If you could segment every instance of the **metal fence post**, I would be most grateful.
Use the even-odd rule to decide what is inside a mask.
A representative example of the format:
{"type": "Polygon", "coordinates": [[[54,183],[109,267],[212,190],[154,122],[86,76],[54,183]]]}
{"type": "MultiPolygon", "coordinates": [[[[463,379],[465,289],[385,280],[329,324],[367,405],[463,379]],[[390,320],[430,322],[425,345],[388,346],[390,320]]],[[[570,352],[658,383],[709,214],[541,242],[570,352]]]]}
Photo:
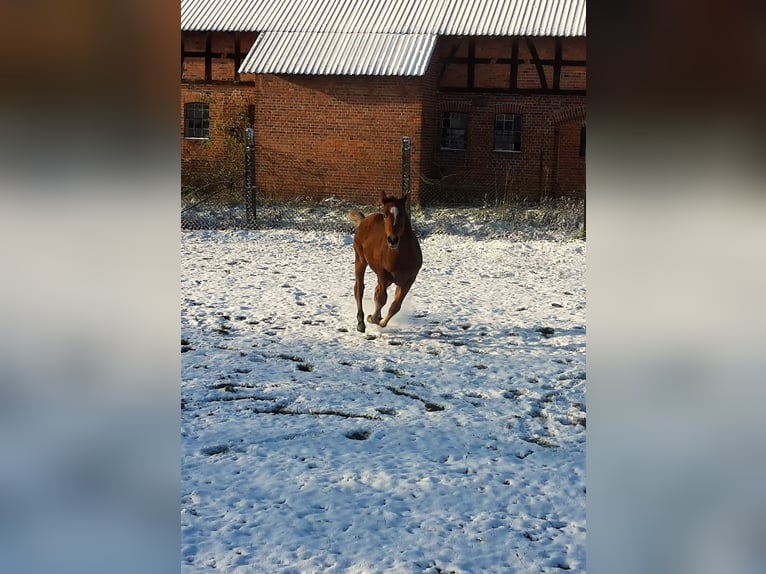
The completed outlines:
{"type": "Polygon", "coordinates": [[[401,191],[402,197],[406,196],[411,190],[410,174],[411,152],[411,143],[409,135],[402,138],[402,172],[401,191]]]}
{"type": "Polygon", "coordinates": [[[246,216],[246,227],[255,229],[257,216],[256,203],[255,169],[254,146],[254,128],[246,128],[245,169],[245,194],[246,216]]]}

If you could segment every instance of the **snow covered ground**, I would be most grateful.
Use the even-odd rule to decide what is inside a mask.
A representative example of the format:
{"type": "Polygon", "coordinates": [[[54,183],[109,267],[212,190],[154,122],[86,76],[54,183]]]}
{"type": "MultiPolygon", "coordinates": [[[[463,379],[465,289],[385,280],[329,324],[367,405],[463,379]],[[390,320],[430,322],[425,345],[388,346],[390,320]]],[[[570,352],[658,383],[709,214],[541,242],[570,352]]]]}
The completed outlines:
{"type": "MultiPolygon", "coordinates": [[[[462,235],[429,235],[421,240],[424,266],[401,311],[384,330],[370,325],[364,335],[355,330],[351,233],[269,230],[265,231],[191,231],[182,234],[181,337],[182,415],[182,572],[373,573],[585,572],[586,308],[584,240],[475,239],[462,235]]],[[[368,269],[364,311],[371,311],[375,277],[368,269]]]]}

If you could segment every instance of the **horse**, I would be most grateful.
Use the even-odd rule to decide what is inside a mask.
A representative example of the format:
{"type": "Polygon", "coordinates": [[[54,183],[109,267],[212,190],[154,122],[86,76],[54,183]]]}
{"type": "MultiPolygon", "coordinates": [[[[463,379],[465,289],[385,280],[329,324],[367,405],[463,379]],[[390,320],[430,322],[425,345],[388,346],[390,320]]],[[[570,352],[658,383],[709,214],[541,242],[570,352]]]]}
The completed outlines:
{"type": "Polygon", "coordinates": [[[353,243],[355,254],[355,282],[354,291],[357,309],[357,331],[365,332],[364,314],[362,301],[364,292],[364,276],[368,265],[377,276],[377,284],[374,297],[375,311],[366,317],[369,323],[384,327],[400,309],[403,301],[413,284],[422,266],[422,255],[419,243],[411,225],[409,203],[409,192],[400,198],[389,196],[381,192],[382,213],[376,213],[365,217],[361,211],[353,210],[347,216],[356,228],[353,243]],[[380,312],[387,301],[387,289],[392,283],[396,285],[395,296],[384,319],[380,312]]]}

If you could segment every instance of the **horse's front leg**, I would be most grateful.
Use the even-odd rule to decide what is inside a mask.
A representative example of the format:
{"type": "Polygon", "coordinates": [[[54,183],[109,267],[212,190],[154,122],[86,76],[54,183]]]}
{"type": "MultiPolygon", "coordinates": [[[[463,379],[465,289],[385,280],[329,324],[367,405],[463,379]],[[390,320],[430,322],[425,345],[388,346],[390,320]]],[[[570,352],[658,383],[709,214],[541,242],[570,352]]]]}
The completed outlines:
{"type": "Polygon", "coordinates": [[[366,262],[357,254],[355,262],[355,281],[354,292],[357,309],[357,313],[356,317],[357,321],[357,330],[360,332],[365,332],[366,327],[364,321],[363,302],[362,304],[365,285],[364,284],[364,277],[367,266],[366,262]]]}
{"type": "Polygon", "coordinates": [[[375,309],[373,313],[367,317],[367,321],[374,324],[380,324],[381,318],[381,311],[387,300],[387,289],[390,283],[384,275],[378,275],[378,282],[376,286],[374,299],[375,303],[375,309]]]}
{"type": "Polygon", "coordinates": [[[384,319],[378,322],[379,327],[385,327],[394,315],[399,312],[404,298],[410,289],[415,279],[401,286],[397,286],[394,299],[384,319]]]}

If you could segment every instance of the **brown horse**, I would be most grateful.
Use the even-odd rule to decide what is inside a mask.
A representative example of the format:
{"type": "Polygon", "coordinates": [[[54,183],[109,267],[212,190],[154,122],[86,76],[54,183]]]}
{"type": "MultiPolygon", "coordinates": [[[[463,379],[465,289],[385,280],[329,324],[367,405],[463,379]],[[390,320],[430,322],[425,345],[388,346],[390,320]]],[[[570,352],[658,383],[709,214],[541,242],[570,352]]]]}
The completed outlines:
{"type": "Polygon", "coordinates": [[[411,226],[408,194],[401,198],[389,197],[382,191],[381,196],[382,212],[365,217],[359,210],[349,212],[349,219],[356,228],[353,244],[355,252],[355,286],[354,291],[357,308],[357,331],[365,332],[364,314],[362,302],[364,290],[364,276],[368,264],[377,276],[377,285],[375,291],[375,311],[366,318],[368,322],[384,327],[400,309],[404,298],[414,282],[422,265],[422,253],[416,236],[411,226]],[[393,283],[397,285],[395,296],[385,318],[381,319],[381,310],[387,300],[387,288],[393,283]]]}

